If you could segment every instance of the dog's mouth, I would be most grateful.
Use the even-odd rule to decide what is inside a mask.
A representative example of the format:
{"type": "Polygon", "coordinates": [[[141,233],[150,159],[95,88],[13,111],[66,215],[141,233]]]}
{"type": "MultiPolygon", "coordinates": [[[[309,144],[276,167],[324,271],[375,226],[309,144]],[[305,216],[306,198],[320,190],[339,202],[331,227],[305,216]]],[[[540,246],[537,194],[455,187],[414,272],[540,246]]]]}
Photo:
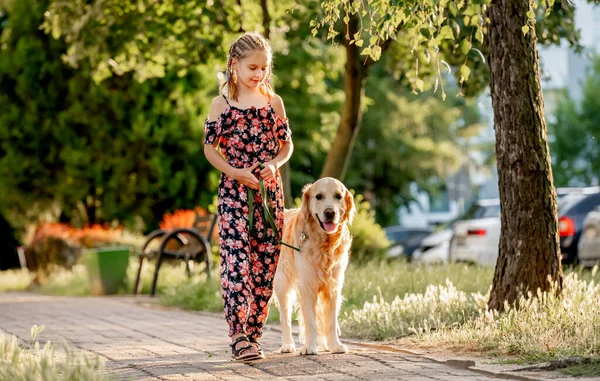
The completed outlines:
{"type": "Polygon", "coordinates": [[[336,230],[337,224],[333,221],[321,221],[317,213],[316,217],[322,229],[329,233],[330,233],[336,230]]]}

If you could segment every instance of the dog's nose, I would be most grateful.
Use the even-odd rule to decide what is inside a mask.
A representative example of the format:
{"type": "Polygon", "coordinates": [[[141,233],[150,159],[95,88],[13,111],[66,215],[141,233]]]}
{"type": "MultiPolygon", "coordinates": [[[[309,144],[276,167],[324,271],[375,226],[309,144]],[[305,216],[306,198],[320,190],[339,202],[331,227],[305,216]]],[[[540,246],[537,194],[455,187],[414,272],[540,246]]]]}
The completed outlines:
{"type": "Polygon", "coordinates": [[[326,208],[324,212],[326,219],[331,220],[335,217],[335,211],[333,209],[329,208],[327,210],[326,208]]]}

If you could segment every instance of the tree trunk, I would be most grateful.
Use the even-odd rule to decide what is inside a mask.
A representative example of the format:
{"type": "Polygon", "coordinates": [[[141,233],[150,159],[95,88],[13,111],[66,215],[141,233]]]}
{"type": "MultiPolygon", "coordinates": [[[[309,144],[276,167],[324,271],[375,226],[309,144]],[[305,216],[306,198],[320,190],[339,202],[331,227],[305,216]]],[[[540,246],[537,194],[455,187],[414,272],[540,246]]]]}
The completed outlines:
{"type": "MultiPolygon", "coordinates": [[[[294,205],[292,196],[291,185],[291,170],[290,165],[288,160],[280,169],[280,173],[282,178],[284,197],[285,208],[292,208],[294,205]]],[[[271,18],[268,6],[267,0],[261,0],[260,5],[261,3],[262,16],[263,20],[264,36],[266,39],[270,39],[270,28],[271,18]]]]}
{"type": "MultiPolygon", "coordinates": [[[[349,160],[351,156],[355,140],[359,130],[362,116],[361,102],[364,95],[364,87],[368,70],[368,66],[363,65],[364,59],[360,55],[360,48],[344,39],[344,43],[346,52],[345,83],[344,87],[345,95],[340,124],[337,130],[331,149],[328,154],[320,177],[333,177],[343,181],[349,160]]],[[[351,15],[347,25],[348,29],[348,35],[353,36],[358,30],[359,20],[355,15],[351,15]]]]}
{"type": "Polygon", "coordinates": [[[497,0],[487,9],[490,22],[488,39],[492,102],[494,115],[501,210],[501,231],[498,260],[496,266],[493,285],[488,306],[492,309],[503,311],[505,302],[512,304],[517,301],[520,292],[535,292],[538,288],[545,292],[552,287],[547,277],[557,284],[557,292],[562,289],[562,272],[558,232],[556,193],[554,188],[544,115],[543,100],[539,77],[539,64],[536,45],[537,39],[533,27],[524,35],[522,31],[530,5],[528,0],[497,0]]]}
{"type": "Polygon", "coordinates": [[[263,15],[263,19],[264,37],[267,39],[271,38],[270,37],[270,25],[271,19],[270,14],[268,8],[267,0],[261,0],[261,7],[263,15]]]}

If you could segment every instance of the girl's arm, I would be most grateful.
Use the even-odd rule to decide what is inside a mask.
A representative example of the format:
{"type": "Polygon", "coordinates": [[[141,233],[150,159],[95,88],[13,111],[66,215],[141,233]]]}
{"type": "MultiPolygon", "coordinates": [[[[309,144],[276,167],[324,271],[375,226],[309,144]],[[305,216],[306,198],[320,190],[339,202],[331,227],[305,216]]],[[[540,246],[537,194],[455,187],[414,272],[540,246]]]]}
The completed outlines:
{"type": "MultiPolygon", "coordinates": [[[[265,180],[275,180],[275,175],[278,168],[279,168],[287,162],[293,153],[293,144],[291,140],[286,141],[280,141],[280,149],[277,155],[270,161],[264,164],[264,168],[260,172],[261,178],[265,180]]],[[[280,118],[285,119],[286,115],[282,99],[278,95],[274,95],[272,103],[273,110],[277,113],[280,118]]]]}
{"type": "MultiPolygon", "coordinates": [[[[249,168],[236,168],[230,165],[223,157],[217,149],[218,138],[214,145],[204,145],[204,153],[207,159],[215,168],[224,173],[231,178],[251,188],[256,189],[260,189],[260,184],[258,180],[251,172],[258,166],[258,162],[249,168]]],[[[216,120],[221,114],[226,107],[226,103],[223,97],[219,96],[212,101],[209,118],[210,122],[216,120]]]]}

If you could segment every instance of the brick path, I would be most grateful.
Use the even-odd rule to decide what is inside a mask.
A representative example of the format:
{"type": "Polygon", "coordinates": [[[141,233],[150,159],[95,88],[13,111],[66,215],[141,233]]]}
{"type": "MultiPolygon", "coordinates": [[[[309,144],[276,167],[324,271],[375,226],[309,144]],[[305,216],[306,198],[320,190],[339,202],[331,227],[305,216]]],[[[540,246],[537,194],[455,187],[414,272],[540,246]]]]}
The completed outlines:
{"type": "Polygon", "coordinates": [[[30,327],[35,324],[47,326],[38,339],[41,343],[47,340],[60,343],[64,338],[72,347],[103,356],[106,360],[107,371],[118,379],[165,380],[320,380],[464,380],[472,381],[506,379],[533,380],[538,378],[464,368],[463,362],[455,366],[419,355],[380,346],[348,342],[350,353],[343,355],[321,354],[317,356],[301,356],[276,353],[280,342],[280,332],[269,328],[262,339],[267,358],[249,365],[231,361],[225,320],[218,315],[192,312],[143,305],[144,298],[87,298],[55,297],[24,293],[0,293],[0,330],[25,340],[30,340],[30,327]]]}

